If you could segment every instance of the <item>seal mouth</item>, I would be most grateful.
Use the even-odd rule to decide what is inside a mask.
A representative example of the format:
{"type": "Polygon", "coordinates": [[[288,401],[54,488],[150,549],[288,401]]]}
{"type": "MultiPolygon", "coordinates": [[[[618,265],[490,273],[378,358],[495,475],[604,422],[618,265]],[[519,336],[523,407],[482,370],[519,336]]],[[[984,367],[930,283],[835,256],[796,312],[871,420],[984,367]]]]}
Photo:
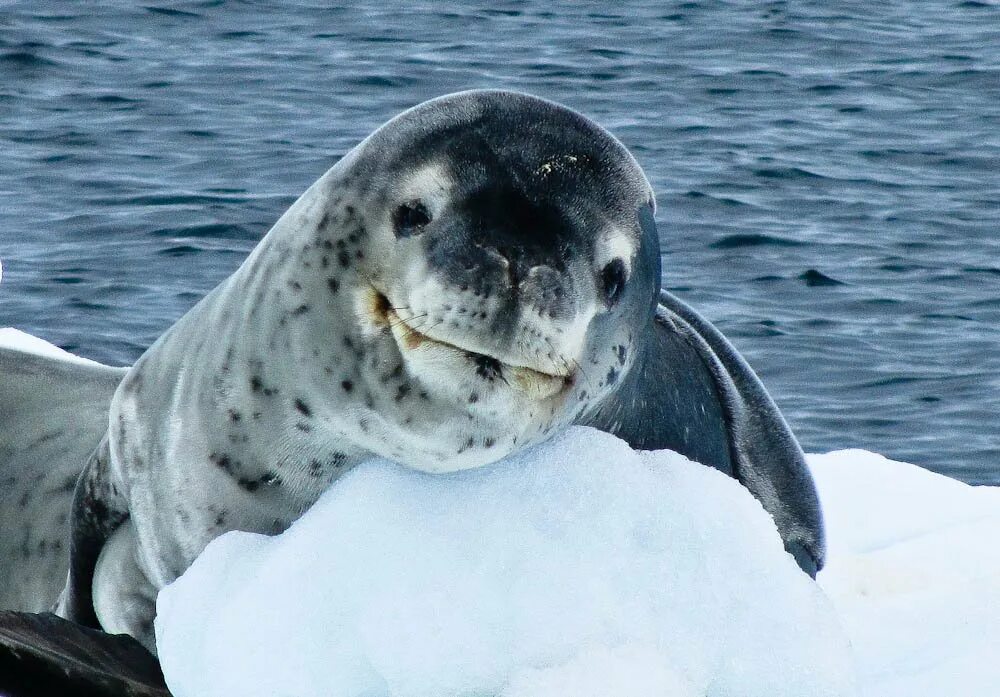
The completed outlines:
{"type": "Polygon", "coordinates": [[[568,370],[564,373],[550,373],[532,367],[509,362],[495,356],[471,350],[423,333],[398,314],[386,296],[374,288],[374,298],[372,312],[378,322],[387,325],[397,343],[404,352],[431,349],[444,350],[459,354],[471,360],[477,376],[487,382],[501,382],[528,394],[538,400],[555,396],[567,390],[574,383],[574,371],[568,370]]]}

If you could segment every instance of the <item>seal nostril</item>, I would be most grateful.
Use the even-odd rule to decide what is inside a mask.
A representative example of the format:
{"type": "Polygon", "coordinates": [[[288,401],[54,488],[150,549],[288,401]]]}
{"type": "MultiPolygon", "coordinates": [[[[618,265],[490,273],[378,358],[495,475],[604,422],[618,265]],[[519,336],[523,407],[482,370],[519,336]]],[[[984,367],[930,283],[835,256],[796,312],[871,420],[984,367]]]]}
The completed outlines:
{"type": "Polygon", "coordinates": [[[527,273],[527,269],[523,259],[523,251],[513,246],[497,246],[492,250],[501,260],[501,264],[509,286],[513,289],[516,290],[527,273]]]}
{"type": "Polygon", "coordinates": [[[609,307],[615,305],[621,297],[626,281],[626,271],[624,263],[620,258],[616,258],[605,266],[600,273],[600,282],[605,301],[609,307]]]}
{"type": "Polygon", "coordinates": [[[482,378],[488,381],[492,381],[497,378],[502,376],[502,365],[498,360],[490,356],[480,354],[475,357],[477,374],[482,378]]]}
{"type": "Polygon", "coordinates": [[[395,235],[399,237],[409,237],[423,232],[423,228],[431,222],[431,216],[425,205],[419,199],[402,204],[396,208],[392,215],[395,235]]]}

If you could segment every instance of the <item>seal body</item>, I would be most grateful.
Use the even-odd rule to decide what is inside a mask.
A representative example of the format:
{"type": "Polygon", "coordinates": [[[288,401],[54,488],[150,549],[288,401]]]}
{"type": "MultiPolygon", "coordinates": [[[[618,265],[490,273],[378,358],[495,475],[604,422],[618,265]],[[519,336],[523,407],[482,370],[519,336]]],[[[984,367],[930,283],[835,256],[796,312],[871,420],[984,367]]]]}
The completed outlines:
{"type": "Polygon", "coordinates": [[[478,90],[442,97],[405,112],[361,142],[292,205],[238,270],[165,333],[124,376],[110,403],[107,432],[97,436],[74,493],[68,579],[57,606],[62,617],[132,635],[151,648],[155,593],[185,570],[210,540],[232,528],[274,534],[286,528],[352,465],[374,453],[427,472],[446,472],[488,464],[573,423],[586,423],[622,436],[637,448],[672,448],[725,470],[745,483],[774,516],[788,548],[811,573],[823,563],[822,525],[814,490],[795,439],[757,379],[721,335],[677,299],[659,293],[660,261],[652,192],[638,164],[620,143],[600,127],[569,109],[525,94],[478,90]]]}

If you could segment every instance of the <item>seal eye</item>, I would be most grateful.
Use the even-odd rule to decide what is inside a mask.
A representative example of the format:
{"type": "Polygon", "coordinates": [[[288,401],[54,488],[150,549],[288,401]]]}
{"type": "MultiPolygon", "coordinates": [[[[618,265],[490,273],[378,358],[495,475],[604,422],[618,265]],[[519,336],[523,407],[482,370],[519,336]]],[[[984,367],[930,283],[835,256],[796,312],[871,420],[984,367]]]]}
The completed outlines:
{"type": "Polygon", "coordinates": [[[607,264],[602,270],[600,274],[600,282],[605,301],[609,307],[616,304],[620,298],[626,282],[626,271],[624,263],[621,258],[616,258],[607,264]]]}
{"type": "Polygon", "coordinates": [[[431,222],[431,217],[429,212],[422,202],[418,200],[402,204],[393,212],[393,221],[396,237],[408,237],[420,233],[425,226],[431,222]]]}

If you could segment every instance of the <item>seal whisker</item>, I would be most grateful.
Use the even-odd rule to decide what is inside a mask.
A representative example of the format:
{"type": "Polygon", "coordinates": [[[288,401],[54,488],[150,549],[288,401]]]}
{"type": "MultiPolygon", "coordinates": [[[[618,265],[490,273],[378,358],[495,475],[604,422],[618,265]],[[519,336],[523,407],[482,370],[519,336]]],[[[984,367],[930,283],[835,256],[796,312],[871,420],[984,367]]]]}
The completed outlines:
{"type": "Polygon", "coordinates": [[[404,319],[398,316],[395,322],[389,321],[389,328],[394,328],[400,326],[405,326],[411,330],[415,329],[409,324],[415,319],[420,319],[428,317],[430,313],[425,313],[421,315],[416,315],[410,318],[404,319]]]}
{"type": "Polygon", "coordinates": [[[426,327],[426,322],[418,324],[414,323],[414,320],[426,320],[430,317],[430,313],[425,313],[413,317],[404,319],[400,317],[398,322],[392,326],[397,327],[404,326],[408,333],[415,333],[423,336],[423,332],[426,327]]]}
{"type": "Polygon", "coordinates": [[[575,366],[575,370],[579,372],[584,378],[590,388],[592,389],[592,384],[588,375],[579,362],[574,358],[567,359],[563,354],[556,349],[549,337],[545,336],[543,338],[552,350],[553,354],[559,358],[567,374],[571,374],[574,370],[571,368],[570,361],[575,366]]]}
{"type": "Polygon", "coordinates": [[[425,332],[433,329],[439,326],[445,322],[445,319],[441,319],[435,323],[430,326],[426,326],[426,324],[420,326],[418,331],[425,332]]]}
{"type": "Polygon", "coordinates": [[[582,365],[579,361],[575,359],[571,359],[577,370],[583,377],[587,384],[588,388],[593,389],[593,384],[588,373],[584,369],[582,365]]]}

